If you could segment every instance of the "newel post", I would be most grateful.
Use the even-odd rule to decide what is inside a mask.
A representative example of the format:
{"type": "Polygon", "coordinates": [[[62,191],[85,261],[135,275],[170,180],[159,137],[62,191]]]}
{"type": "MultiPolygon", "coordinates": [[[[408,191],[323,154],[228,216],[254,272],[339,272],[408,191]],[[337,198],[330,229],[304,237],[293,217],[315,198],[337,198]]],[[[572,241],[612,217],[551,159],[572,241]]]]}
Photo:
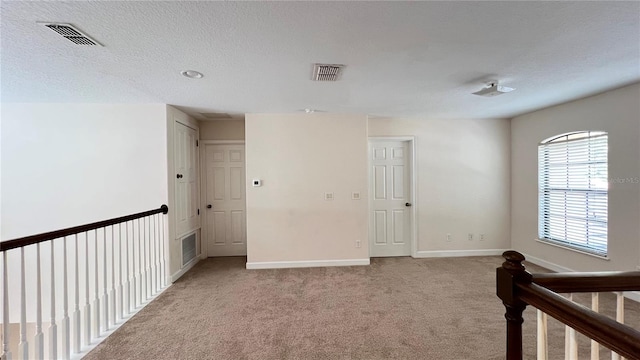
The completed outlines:
{"type": "Polygon", "coordinates": [[[532,277],[530,273],[526,271],[522,263],[526,259],[523,255],[515,251],[510,250],[503,253],[505,260],[501,267],[496,270],[497,278],[497,295],[502,300],[506,310],[505,317],[507,321],[507,360],[522,360],[522,327],[523,319],[522,314],[525,309],[527,304],[520,300],[518,297],[516,284],[520,283],[524,284],[531,283],[532,277]]]}

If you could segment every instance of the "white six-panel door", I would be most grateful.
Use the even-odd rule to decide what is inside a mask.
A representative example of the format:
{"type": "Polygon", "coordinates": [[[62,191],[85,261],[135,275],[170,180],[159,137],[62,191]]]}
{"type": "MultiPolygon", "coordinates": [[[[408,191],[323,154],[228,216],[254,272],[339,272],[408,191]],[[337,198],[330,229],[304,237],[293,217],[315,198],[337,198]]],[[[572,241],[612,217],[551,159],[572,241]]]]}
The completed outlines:
{"type": "Polygon", "coordinates": [[[208,257],[223,256],[237,256],[246,255],[246,221],[245,154],[244,145],[228,145],[205,145],[205,169],[206,173],[205,200],[205,228],[207,240],[208,257]]]}
{"type": "Polygon", "coordinates": [[[411,256],[411,221],[412,217],[411,204],[412,196],[410,182],[411,175],[409,145],[409,141],[370,141],[370,215],[369,224],[370,256],[374,257],[395,256],[411,256]]]}
{"type": "Polygon", "coordinates": [[[199,223],[198,208],[199,204],[197,162],[198,164],[197,139],[197,131],[176,121],[175,126],[175,145],[176,189],[175,197],[176,203],[176,231],[178,237],[183,235],[199,227],[199,223]]]}

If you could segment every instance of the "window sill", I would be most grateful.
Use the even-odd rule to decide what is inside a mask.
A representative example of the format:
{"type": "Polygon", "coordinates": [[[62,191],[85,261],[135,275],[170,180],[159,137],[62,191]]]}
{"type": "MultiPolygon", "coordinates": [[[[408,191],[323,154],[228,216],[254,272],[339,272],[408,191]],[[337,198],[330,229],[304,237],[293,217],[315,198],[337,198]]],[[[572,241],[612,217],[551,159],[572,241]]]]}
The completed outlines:
{"type": "Polygon", "coordinates": [[[568,250],[585,255],[586,255],[610,262],[610,258],[608,256],[600,255],[581,250],[550,241],[537,238],[533,239],[540,243],[568,250]]]}

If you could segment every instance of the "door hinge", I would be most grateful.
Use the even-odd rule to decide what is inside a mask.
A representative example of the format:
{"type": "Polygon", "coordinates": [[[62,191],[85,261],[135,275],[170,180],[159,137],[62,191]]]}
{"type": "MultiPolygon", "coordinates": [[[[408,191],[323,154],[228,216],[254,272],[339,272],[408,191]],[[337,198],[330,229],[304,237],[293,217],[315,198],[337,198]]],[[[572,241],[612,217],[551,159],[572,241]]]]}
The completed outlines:
{"type": "Polygon", "coordinates": [[[198,148],[199,144],[198,140],[196,140],[196,141],[196,145],[198,148]]]}
{"type": "Polygon", "coordinates": [[[201,210],[197,209],[197,215],[200,215],[200,211],[201,210]]]}

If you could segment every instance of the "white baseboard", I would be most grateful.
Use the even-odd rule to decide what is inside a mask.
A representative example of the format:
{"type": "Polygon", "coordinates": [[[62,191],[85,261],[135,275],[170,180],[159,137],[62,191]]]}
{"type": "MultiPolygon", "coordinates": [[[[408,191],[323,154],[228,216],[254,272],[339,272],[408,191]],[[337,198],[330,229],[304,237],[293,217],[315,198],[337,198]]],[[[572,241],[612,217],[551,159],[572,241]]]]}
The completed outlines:
{"type": "Polygon", "coordinates": [[[181,269],[172,275],[171,276],[171,281],[172,283],[176,281],[201,260],[201,256],[196,256],[188,263],[181,269]]]}
{"type": "MultiPolygon", "coordinates": [[[[548,261],[523,253],[527,261],[542,267],[546,268],[555,272],[575,272],[575,271],[566,267],[552,263],[548,261]]],[[[640,303],[640,292],[636,291],[632,292],[624,292],[624,296],[629,299],[640,303]]]]}
{"type": "Polygon", "coordinates": [[[477,250],[453,250],[431,251],[418,251],[414,257],[415,258],[421,258],[444,257],[462,257],[485,256],[498,256],[502,254],[507,249],[479,249],[477,250]]]}
{"type": "Polygon", "coordinates": [[[293,268],[323,267],[342,266],[354,266],[369,265],[371,260],[367,258],[365,259],[355,259],[333,260],[320,260],[298,261],[287,261],[265,262],[246,262],[246,269],[270,269],[293,268]]]}

